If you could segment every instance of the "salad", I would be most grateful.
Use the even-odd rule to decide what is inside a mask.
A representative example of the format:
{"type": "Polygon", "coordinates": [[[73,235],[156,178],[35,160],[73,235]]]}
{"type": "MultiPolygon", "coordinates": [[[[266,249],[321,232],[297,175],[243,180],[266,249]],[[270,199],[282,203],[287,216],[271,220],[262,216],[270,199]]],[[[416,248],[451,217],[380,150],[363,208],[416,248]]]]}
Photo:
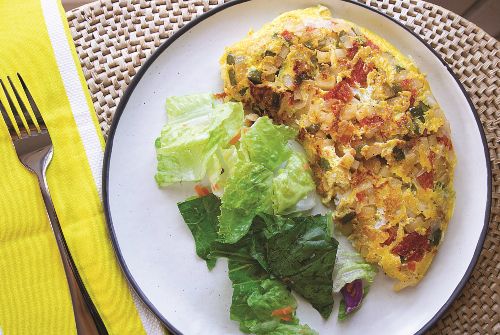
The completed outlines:
{"type": "Polygon", "coordinates": [[[155,179],[161,188],[180,182],[196,182],[194,189],[196,195],[178,204],[178,208],[195,241],[197,255],[205,261],[209,270],[216,266],[218,258],[227,258],[233,291],[230,319],[238,322],[243,333],[280,335],[291,334],[317,334],[309,326],[300,323],[296,315],[297,302],[291,290],[303,297],[327,320],[332,314],[335,293],[341,296],[338,319],[342,320],[359,307],[377,271],[356,253],[349,252],[334,233],[331,213],[313,215],[312,210],[317,204],[315,197],[315,184],[306,158],[294,140],[298,132],[291,127],[275,124],[267,117],[252,118],[245,116],[241,102],[223,102],[210,93],[184,96],[168,97],[166,104],[168,122],[155,142],[158,164],[155,179]]]}

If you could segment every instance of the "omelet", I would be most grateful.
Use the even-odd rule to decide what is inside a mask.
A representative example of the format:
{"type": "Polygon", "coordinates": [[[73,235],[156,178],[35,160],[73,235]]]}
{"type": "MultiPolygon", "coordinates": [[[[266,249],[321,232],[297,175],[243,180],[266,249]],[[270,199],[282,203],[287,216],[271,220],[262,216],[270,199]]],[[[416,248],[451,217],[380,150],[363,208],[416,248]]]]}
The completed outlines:
{"type": "Polygon", "coordinates": [[[249,122],[263,115],[268,115],[276,122],[299,129],[298,139],[304,148],[312,168],[318,192],[324,204],[332,209],[336,229],[342,231],[367,261],[378,264],[387,275],[395,280],[395,290],[415,285],[424,277],[441,243],[452,215],[455,196],[453,185],[455,158],[448,122],[432,94],[428,83],[413,61],[403,55],[389,43],[375,34],[346,20],[334,18],[326,7],[318,6],[285,13],[226,49],[220,61],[225,99],[243,102],[249,122]]]}

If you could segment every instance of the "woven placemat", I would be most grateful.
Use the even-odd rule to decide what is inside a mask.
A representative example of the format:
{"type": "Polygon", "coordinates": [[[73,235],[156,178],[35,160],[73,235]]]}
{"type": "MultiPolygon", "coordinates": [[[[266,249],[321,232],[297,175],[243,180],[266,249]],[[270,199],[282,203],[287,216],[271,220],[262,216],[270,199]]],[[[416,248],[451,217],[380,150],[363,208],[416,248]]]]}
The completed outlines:
{"type": "MultiPolygon", "coordinates": [[[[500,145],[500,43],[475,25],[461,17],[441,7],[417,0],[356,0],[367,4],[395,18],[417,33],[435,49],[452,68],[468,92],[480,116],[487,138],[492,161],[493,177],[493,191],[492,214],[486,240],[478,262],[470,279],[459,297],[428,334],[500,334],[499,302],[500,279],[500,145]]],[[[152,0],[101,0],[66,13],[103,133],[107,135],[115,111],[121,96],[140,66],[155,49],[178,29],[197,16],[226,0],[152,0]]]]}

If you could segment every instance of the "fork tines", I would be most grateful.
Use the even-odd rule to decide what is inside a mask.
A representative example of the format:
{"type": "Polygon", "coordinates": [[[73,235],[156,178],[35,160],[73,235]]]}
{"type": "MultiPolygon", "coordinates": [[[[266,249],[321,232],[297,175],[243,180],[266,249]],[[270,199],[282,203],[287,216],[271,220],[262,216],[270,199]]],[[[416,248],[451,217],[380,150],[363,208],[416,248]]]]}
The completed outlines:
{"type": "Polygon", "coordinates": [[[28,135],[33,131],[38,132],[43,129],[46,129],[45,123],[37,106],[21,75],[18,72],[17,76],[26,97],[33,112],[34,120],[32,117],[19,93],[13,80],[7,75],[7,79],[17,102],[22,112],[20,113],[9,92],[4,82],[0,78],[0,85],[4,93],[8,103],[8,106],[14,119],[16,127],[12,124],[7,108],[0,99],[0,111],[7,127],[12,137],[15,135],[22,138],[28,135]]]}

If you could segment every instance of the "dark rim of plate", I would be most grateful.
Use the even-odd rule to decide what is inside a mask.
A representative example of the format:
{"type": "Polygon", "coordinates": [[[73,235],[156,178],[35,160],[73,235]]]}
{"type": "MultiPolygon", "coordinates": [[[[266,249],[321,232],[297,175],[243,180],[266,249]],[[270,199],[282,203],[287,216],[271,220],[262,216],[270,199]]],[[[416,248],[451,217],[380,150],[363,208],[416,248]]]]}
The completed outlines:
{"type": "MultiPolygon", "coordinates": [[[[110,128],[104,155],[102,192],[105,217],[109,228],[111,240],[119,262],[129,282],[137,294],[154,314],[160,319],[170,332],[176,335],[182,335],[156,308],[146,296],[134,279],[122,255],[114,229],[109,204],[108,184],[109,180],[109,168],[114,136],[121,116],[133,91],[142,77],[160,54],[185,33],[199,23],[225,9],[252,0],[234,0],[223,4],[201,15],[181,28],[162,44],[145,62],[134,77],[121,98],[110,128]]],[[[491,164],[487,141],[479,116],[469,96],[461,83],[448,65],[437,52],[412,30],[388,15],[366,5],[349,0],[341,0],[361,7],[376,13],[393,22],[401,27],[414,36],[438,58],[455,80],[466,98],[475,118],[481,136],[487,167],[487,200],[483,227],[472,259],[463,277],[447,301],[431,319],[415,334],[418,335],[423,334],[430,329],[451,305],[461,292],[469,278],[479,258],[486,235],[490,217],[492,194],[492,179],[491,164]]]]}

